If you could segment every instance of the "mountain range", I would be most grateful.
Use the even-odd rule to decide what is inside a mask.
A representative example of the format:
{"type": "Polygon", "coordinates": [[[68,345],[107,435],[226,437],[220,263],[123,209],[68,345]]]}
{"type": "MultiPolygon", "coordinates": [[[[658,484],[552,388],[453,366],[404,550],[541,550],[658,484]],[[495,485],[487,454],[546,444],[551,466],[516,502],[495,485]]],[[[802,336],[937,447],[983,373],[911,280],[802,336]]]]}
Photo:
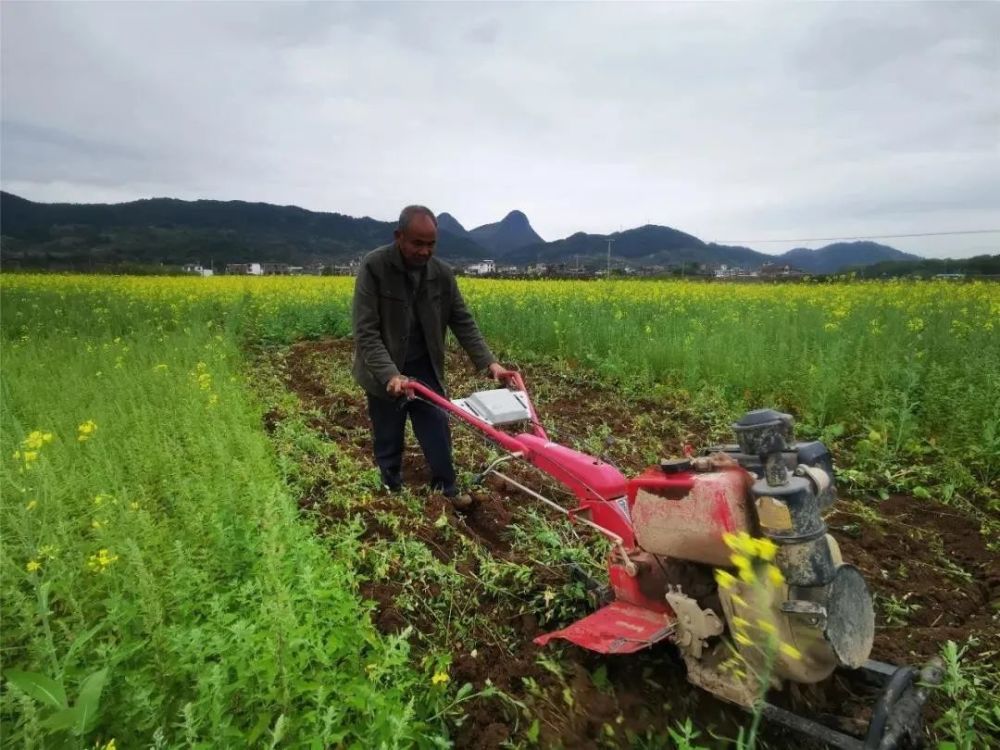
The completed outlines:
{"type": "MultiPolygon", "coordinates": [[[[181,264],[194,262],[222,264],[231,262],[344,263],[391,239],[395,223],[263,203],[157,198],[118,204],[37,203],[6,192],[0,192],[0,254],[6,265],[73,267],[127,262],[181,264]]],[[[875,242],[836,243],[816,250],[798,248],[779,255],[761,253],[750,248],[709,243],[672,227],[649,225],[607,235],[579,233],[548,243],[538,235],[523,212],[515,209],[498,222],[467,229],[449,212],[438,214],[438,253],[455,264],[492,259],[503,265],[542,263],[605,265],[609,240],[615,265],[674,267],[702,263],[758,268],[765,263],[788,264],[810,273],[824,273],[886,261],[920,260],[915,256],[875,242]]]]}

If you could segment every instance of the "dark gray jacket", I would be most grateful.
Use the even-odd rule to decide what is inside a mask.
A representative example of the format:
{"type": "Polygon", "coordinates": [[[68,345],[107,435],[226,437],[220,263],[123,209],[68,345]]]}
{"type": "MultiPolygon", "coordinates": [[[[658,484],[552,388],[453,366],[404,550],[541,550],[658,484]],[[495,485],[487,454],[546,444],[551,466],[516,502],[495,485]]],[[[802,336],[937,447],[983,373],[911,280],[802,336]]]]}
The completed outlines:
{"type": "MultiPolygon", "coordinates": [[[[407,350],[413,306],[406,268],[398,248],[392,244],[375,249],[364,258],[356,280],[353,302],[353,334],[355,343],[353,373],[355,380],[371,395],[389,399],[385,386],[393,376],[401,373],[407,350]]],[[[417,294],[416,311],[423,330],[431,363],[441,385],[445,385],[444,368],[446,331],[449,327],[476,367],[484,370],[496,360],[483,338],[460,293],[452,269],[433,256],[426,265],[426,274],[417,294]]]]}

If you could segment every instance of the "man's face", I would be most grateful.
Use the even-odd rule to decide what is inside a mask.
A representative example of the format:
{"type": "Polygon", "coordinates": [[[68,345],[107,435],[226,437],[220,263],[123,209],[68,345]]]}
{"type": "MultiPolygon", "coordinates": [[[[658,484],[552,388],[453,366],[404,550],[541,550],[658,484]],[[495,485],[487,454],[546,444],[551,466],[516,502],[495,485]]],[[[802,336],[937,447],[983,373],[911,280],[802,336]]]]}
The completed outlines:
{"type": "Polygon", "coordinates": [[[401,252],[404,262],[408,267],[417,268],[424,266],[433,255],[436,243],[437,235],[436,227],[432,219],[424,214],[413,217],[405,231],[396,230],[394,234],[397,246],[401,252]]]}

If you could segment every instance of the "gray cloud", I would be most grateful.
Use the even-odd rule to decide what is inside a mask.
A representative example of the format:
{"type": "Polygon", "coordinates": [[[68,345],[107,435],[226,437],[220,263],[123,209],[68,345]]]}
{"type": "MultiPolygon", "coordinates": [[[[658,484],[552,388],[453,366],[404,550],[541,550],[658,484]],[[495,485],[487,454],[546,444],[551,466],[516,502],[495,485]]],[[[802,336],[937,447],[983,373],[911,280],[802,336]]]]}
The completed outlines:
{"type": "MultiPolygon", "coordinates": [[[[548,240],[579,230],[604,232],[651,222],[673,225],[709,240],[882,234],[1000,227],[1000,4],[639,4],[33,3],[5,2],[2,12],[2,180],[5,188],[37,200],[123,200],[154,195],[261,200],[388,219],[414,200],[451,213],[472,227],[520,207],[548,240]]],[[[979,253],[1000,235],[900,240],[898,247],[930,255],[979,253]]]]}

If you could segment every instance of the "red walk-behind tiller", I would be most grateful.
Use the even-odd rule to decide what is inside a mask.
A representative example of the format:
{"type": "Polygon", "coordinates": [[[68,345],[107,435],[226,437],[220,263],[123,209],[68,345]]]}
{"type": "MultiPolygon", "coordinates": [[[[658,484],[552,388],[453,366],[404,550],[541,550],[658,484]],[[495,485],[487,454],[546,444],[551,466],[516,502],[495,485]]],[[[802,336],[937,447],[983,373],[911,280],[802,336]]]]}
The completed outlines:
{"type": "Polygon", "coordinates": [[[806,685],[823,682],[839,668],[882,688],[863,739],[767,702],[764,716],[843,750],[870,750],[920,746],[922,735],[922,709],[929,685],[941,681],[940,668],[932,663],[920,671],[869,660],[875,630],[872,598],[859,570],[844,561],[820,514],[836,500],[831,454],[821,442],[794,442],[792,417],[772,410],[751,411],[733,426],[739,443],[707,450],[697,457],[667,460],[629,480],[606,461],[549,441],[518,372],[513,374],[506,388],[480,392],[450,401],[417,381],[408,382],[408,395],[426,400],[484,434],[508,453],[491,464],[480,476],[491,474],[605,536],[612,544],[607,570],[614,601],[578,622],[534,640],[539,646],[559,638],[603,654],[628,654],[668,639],[681,651],[690,682],[730,702],[750,709],[760,693],[757,675],[763,672],[761,650],[749,637],[735,638],[746,624],[764,623],[786,648],[769,656],[771,688],[780,689],[787,682],[806,685]],[[735,571],[727,542],[743,533],[776,544],[773,563],[781,572],[767,597],[736,574],[716,581],[715,569],[735,571]],[[580,506],[570,511],[496,469],[508,460],[523,460],[567,487],[580,506]],[[498,427],[523,424],[531,431],[514,435],[498,427]],[[734,668],[734,653],[742,657],[743,669],[734,668]]]}

